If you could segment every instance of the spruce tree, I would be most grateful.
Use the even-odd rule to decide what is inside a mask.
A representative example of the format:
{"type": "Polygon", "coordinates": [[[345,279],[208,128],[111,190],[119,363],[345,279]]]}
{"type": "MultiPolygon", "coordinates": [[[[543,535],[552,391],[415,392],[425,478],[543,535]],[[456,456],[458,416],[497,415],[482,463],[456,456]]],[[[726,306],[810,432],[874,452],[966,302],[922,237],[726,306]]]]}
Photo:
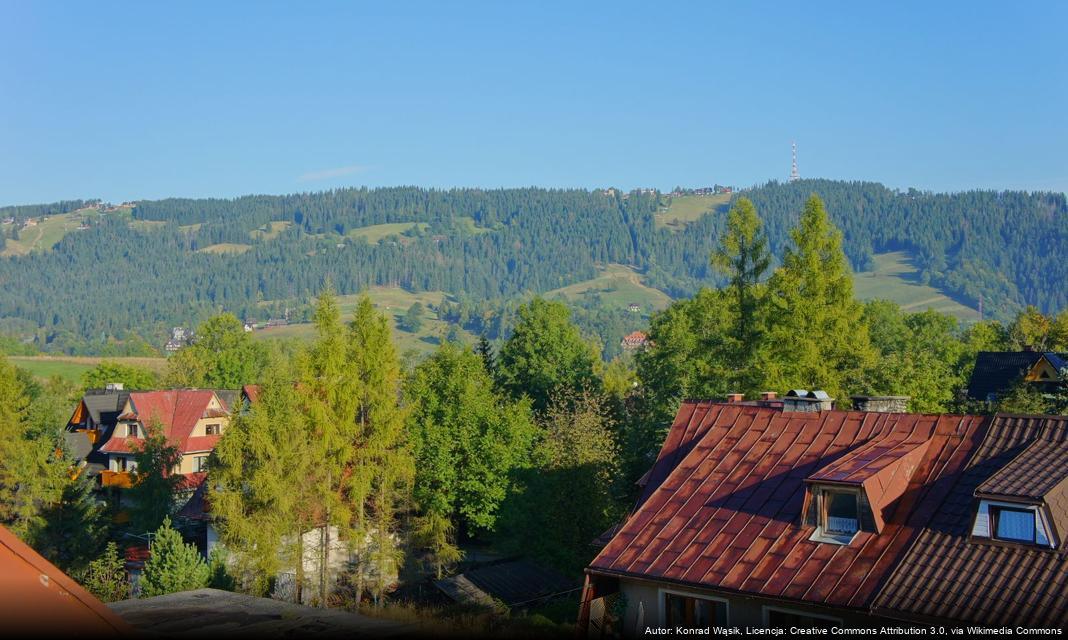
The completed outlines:
{"type": "Polygon", "coordinates": [[[733,336],[737,342],[734,365],[740,370],[745,370],[749,367],[759,339],[759,326],[756,321],[760,299],[759,282],[771,263],[767,239],[762,230],[762,223],[751,200],[743,197],[738,199],[732,206],[728,214],[727,226],[711,259],[712,265],[728,278],[728,286],[736,305],[733,336]]]}
{"type": "Polygon", "coordinates": [[[150,597],[203,588],[208,585],[211,575],[211,570],[194,545],[185,543],[180,533],[172,527],[168,516],[155,534],[150,545],[150,554],[145,563],[144,570],[140,580],[141,597],[150,597]]]}

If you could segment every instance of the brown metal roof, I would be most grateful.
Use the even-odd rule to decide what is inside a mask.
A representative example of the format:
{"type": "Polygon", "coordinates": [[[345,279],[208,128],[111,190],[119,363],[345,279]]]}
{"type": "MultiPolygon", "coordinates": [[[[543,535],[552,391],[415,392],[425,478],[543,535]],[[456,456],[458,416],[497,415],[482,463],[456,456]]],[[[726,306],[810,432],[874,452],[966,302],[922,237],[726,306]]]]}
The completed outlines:
{"type": "Polygon", "coordinates": [[[768,407],[687,400],[680,409],[635,512],[589,567],[592,572],[613,575],[631,575],[720,589],[859,608],[869,608],[879,588],[915,536],[935,514],[946,493],[982,440],[984,419],[970,416],[940,416],[832,411],[796,413],[768,407]],[[802,525],[801,513],[806,491],[805,479],[874,439],[916,445],[930,441],[902,496],[884,513],[885,527],[881,534],[860,531],[847,546],[810,542],[814,527],[802,525]]]}
{"type": "Polygon", "coordinates": [[[1032,443],[1009,463],[977,488],[977,493],[1041,500],[1048,494],[1068,479],[1068,449],[1063,442],[1040,439],[1032,443]]]}
{"type": "MultiPolygon", "coordinates": [[[[1047,493],[1049,508],[1062,543],[1061,550],[969,540],[976,503],[975,493],[980,486],[1016,491],[1032,482],[1040,488],[1051,486],[1050,470],[1042,467],[1038,461],[1047,461],[1051,447],[1063,452],[1068,445],[1068,417],[998,415],[991,421],[988,434],[962,473],[948,479],[952,486],[875,601],[875,612],[970,621],[993,626],[1025,623],[1029,626],[1058,626],[1068,620],[1068,560],[1063,544],[1068,518],[1068,497],[1059,485],[1047,493]],[[1048,443],[1035,447],[1036,440],[1048,443]]],[[[1022,492],[1033,493],[1033,489],[1025,488],[1022,492]]]]}

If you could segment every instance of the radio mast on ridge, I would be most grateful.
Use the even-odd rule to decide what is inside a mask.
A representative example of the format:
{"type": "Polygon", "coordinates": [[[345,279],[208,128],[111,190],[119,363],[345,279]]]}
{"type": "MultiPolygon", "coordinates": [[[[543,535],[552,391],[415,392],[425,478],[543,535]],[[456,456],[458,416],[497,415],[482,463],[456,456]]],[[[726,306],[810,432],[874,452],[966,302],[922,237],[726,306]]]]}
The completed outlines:
{"type": "Polygon", "coordinates": [[[794,182],[800,180],[797,161],[797,147],[796,142],[792,142],[792,165],[791,172],[789,178],[789,182],[794,182]]]}

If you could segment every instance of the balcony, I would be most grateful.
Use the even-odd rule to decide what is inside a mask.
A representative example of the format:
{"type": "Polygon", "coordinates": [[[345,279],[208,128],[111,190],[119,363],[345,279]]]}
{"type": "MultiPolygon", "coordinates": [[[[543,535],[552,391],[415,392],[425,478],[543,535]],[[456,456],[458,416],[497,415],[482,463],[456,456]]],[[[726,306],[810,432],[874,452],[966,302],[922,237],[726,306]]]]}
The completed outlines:
{"type": "Polygon", "coordinates": [[[100,472],[101,487],[115,487],[125,489],[131,488],[133,484],[131,476],[129,472],[121,472],[106,470],[100,472]]]}

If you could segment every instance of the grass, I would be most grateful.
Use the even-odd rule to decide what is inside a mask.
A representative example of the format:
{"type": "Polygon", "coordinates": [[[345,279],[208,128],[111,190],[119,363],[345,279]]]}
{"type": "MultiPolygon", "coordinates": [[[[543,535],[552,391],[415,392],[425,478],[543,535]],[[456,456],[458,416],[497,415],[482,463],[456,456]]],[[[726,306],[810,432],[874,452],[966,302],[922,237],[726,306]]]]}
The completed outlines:
{"type": "MultiPolygon", "coordinates": [[[[438,320],[429,309],[430,305],[436,307],[446,298],[444,292],[409,292],[399,288],[374,287],[367,292],[377,310],[386,314],[391,321],[393,339],[399,353],[414,352],[418,354],[425,354],[434,350],[448,329],[448,323],[438,320]],[[418,332],[413,333],[398,328],[398,323],[413,303],[419,301],[424,307],[423,325],[418,332]]],[[[259,330],[254,333],[254,337],[263,339],[284,338],[312,339],[315,335],[313,326],[308,322],[259,330]]],[[[350,321],[359,299],[360,295],[345,295],[337,298],[343,320],[350,321]]],[[[469,332],[460,331],[461,339],[472,345],[478,338],[469,332]]]]}
{"type": "Polygon", "coordinates": [[[469,233],[477,235],[478,234],[487,233],[492,231],[492,229],[484,227],[479,227],[473,217],[467,216],[463,216],[456,218],[456,220],[460,226],[469,233]]]}
{"type": "Polygon", "coordinates": [[[234,243],[218,243],[198,249],[197,252],[202,253],[225,254],[241,254],[252,248],[251,245],[234,243]]]}
{"type": "Polygon", "coordinates": [[[725,211],[730,201],[731,194],[717,194],[719,195],[702,196],[694,195],[671,198],[668,206],[656,214],[655,219],[657,228],[664,227],[676,232],[684,228],[688,224],[696,221],[706,214],[711,212],[725,211]]]}
{"type": "Polygon", "coordinates": [[[157,230],[167,225],[167,221],[147,220],[130,220],[129,225],[132,228],[139,231],[148,232],[157,230]]]}
{"type": "Polygon", "coordinates": [[[855,273],[854,278],[854,291],[857,298],[864,300],[881,298],[890,300],[900,305],[904,311],[919,312],[930,309],[956,317],[962,320],[975,321],[978,317],[977,310],[957,302],[936,288],[921,284],[918,279],[918,270],[912,265],[908,252],[892,252],[874,255],[875,269],[872,271],[855,273]]]}
{"type": "MultiPolygon", "coordinates": [[[[50,249],[58,243],[66,234],[76,230],[81,225],[89,219],[100,214],[96,209],[84,209],[72,212],[47,216],[47,219],[35,218],[38,224],[20,229],[18,240],[8,239],[0,256],[24,255],[34,251],[45,251],[50,249]]],[[[4,232],[10,225],[5,225],[0,226],[4,232]]]]}
{"type": "Polygon", "coordinates": [[[260,228],[249,232],[250,237],[254,239],[270,240],[275,238],[287,229],[292,223],[288,221],[273,221],[260,228]]]}
{"type": "Polygon", "coordinates": [[[179,226],[179,230],[185,232],[190,233],[194,233],[198,231],[203,225],[203,223],[193,223],[195,224],[185,225],[179,226]]]}
{"type": "Polygon", "coordinates": [[[113,361],[148,369],[161,374],[166,370],[167,362],[166,358],[139,357],[87,357],[65,356],[8,356],[8,360],[17,366],[28,371],[36,377],[44,379],[58,375],[80,384],[82,374],[91,369],[103,361],[113,361]]]}
{"type": "Polygon", "coordinates": [[[374,244],[387,237],[401,234],[413,228],[418,226],[421,231],[428,227],[427,223],[405,222],[402,223],[389,223],[367,226],[354,229],[348,232],[347,236],[354,239],[363,238],[369,243],[374,244]]]}
{"type": "Polygon", "coordinates": [[[604,303],[610,307],[626,308],[630,303],[637,303],[641,308],[641,314],[647,314],[652,310],[663,309],[670,304],[671,298],[662,291],[643,285],[639,274],[629,267],[617,264],[609,264],[603,268],[600,274],[591,279],[556,289],[545,294],[545,298],[564,298],[568,300],[577,300],[599,294],[604,303]]]}

